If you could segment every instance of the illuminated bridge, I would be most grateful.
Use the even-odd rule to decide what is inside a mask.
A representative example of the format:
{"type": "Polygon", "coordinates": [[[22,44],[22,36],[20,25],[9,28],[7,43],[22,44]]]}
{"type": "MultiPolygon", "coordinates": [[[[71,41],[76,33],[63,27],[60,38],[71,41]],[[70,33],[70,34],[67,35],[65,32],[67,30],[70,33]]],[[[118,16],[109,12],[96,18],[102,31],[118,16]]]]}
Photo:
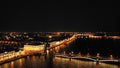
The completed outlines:
{"type": "Polygon", "coordinates": [[[90,57],[82,56],[74,56],[62,55],[55,55],[56,57],[67,58],[71,60],[72,59],[82,60],[87,61],[91,61],[99,63],[109,63],[118,64],[119,65],[120,64],[120,60],[116,59],[111,59],[113,60],[109,59],[103,58],[105,59],[97,58],[90,57]]]}

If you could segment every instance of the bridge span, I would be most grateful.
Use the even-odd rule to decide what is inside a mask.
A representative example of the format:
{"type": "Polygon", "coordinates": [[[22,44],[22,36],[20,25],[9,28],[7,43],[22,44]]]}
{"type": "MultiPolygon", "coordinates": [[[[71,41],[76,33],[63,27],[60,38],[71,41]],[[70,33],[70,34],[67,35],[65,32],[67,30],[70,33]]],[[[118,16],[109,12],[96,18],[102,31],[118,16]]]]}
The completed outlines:
{"type": "Polygon", "coordinates": [[[120,65],[120,60],[118,59],[114,59],[112,60],[104,58],[105,59],[96,58],[92,57],[80,56],[74,56],[62,55],[55,55],[56,57],[67,58],[71,60],[72,59],[82,60],[86,61],[90,61],[98,63],[108,63],[120,65]]]}

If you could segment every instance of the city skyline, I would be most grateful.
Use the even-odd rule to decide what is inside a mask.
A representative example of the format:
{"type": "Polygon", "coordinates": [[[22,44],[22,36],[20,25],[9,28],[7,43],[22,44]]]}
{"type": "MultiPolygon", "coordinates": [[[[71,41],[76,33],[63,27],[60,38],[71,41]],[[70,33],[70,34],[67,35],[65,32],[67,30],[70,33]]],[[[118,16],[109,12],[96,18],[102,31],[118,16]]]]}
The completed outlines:
{"type": "Polygon", "coordinates": [[[120,2],[113,2],[113,0],[105,1],[94,1],[88,0],[70,1],[48,1],[44,0],[34,1],[36,0],[28,1],[17,1],[19,0],[13,1],[9,0],[9,1],[4,0],[1,5],[1,14],[0,16],[2,17],[0,21],[0,68],[101,68],[120,68],[120,25],[120,11],[118,6],[120,2]]]}
{"type": "MultiPolygon", "coordinates": [[[[60,58],[61,59],[63,58],[68,61],[76,66],[83,68],[83,66],[81,67],[81,65],[86,65],[86,64],[83,63],[90,63],[86,66],[89,67],[90,67],[94,64],[95,67],[92,68],[97,68],[96,66],[102,67],[100,66],[103,66],[104,67],[113,65],[116,68],[115,66],[119,67],[120,61],[119,47],[120,41],[120,36],[119,32],[79,32],[0,32],[0,67],[5,68],[6,68],[6,65],[12,65],[9,67],[12,67],[19,68],[18,63],[20,64],[20,68],[29,68],[29,66],[32,68],[36,68],[44,66],[43,68],[49,68],[45,66],[48,66],[52,68],[57,68],[51,66],[56,66],[58,67],[63,66],[60,68],[64,68],[64,66],[68,66],[72,64],[63,65],[68,62],[63,60],[56,60],[56,58],[60,58]],[[64,64],[60,64],[58,65],[59,62],[62,63],[60,62],[64,63],[64,64]],[[31,62],[27,62],[25,61],[29,61],[29,58],[31,62]],[[34,65],[28,64],[32,62],[32,63],[34,65]],[[75,63],[72,61],[78,61],[75,63]],[[108,64],[106,66],[104,64],[108,64]],[[80,63],[78,66],[79,61],[80,63]],[[21,60],[20,61],[20,62],[17,61],[21,60]],[[84,62],[80,62],[82,61],[84,61],[84,62]],[[54,62],[57,61],[58,61],[58,62],[54,62]],[[91,63],[93,64],[89,64],[91,63]],[[39,60],[41,61],[38,61],[39,60]],[[36,67],[37,66],[39,67],[36,67]]],[[[74,67],[73,65],[72,67],[74,67]]]]}

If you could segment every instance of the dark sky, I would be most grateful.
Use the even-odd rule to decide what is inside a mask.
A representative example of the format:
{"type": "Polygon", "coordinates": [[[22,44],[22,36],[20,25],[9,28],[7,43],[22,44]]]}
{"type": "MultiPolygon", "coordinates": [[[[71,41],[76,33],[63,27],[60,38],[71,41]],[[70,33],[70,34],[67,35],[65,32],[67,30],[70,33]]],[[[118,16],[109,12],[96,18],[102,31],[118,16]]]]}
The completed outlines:
{"type": "Polygon", "coordinates": [[[120,12],[118,7],[117,9],[117,4],[110,0],[107,2],[103,1],[105,2],[97,1],[99,2],[93,2],[89,0],[79,1],[66,1],[62,2],[58,1],[47,1],[43,2],[37,1],[32,0],[34,1],[10,1],[3,3],[1,10],[2,18],[0,25],[0,31],[106,31],[119,32],[120,27],[119,26],[119,20],[120,12]]]}

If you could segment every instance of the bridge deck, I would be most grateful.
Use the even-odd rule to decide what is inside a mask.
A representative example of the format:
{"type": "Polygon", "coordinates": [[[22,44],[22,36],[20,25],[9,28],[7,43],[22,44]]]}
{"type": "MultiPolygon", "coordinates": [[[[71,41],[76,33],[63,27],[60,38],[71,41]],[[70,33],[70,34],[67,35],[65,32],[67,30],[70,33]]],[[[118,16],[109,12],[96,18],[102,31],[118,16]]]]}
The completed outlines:
{"type": "Polygon", "coordinates": [[[98,62],[96,61],[103,62],[115,62],[120,63],[119,60],[110,60],[106,59],[102,60],[98,59],[100,60],[94,59],[91,57],[84,57],[76,56],[72,56],[60,55],[55,55],[56,57],[60,57],[73,59],[82,59],[90,61],[93,61],[98,62]]]}

